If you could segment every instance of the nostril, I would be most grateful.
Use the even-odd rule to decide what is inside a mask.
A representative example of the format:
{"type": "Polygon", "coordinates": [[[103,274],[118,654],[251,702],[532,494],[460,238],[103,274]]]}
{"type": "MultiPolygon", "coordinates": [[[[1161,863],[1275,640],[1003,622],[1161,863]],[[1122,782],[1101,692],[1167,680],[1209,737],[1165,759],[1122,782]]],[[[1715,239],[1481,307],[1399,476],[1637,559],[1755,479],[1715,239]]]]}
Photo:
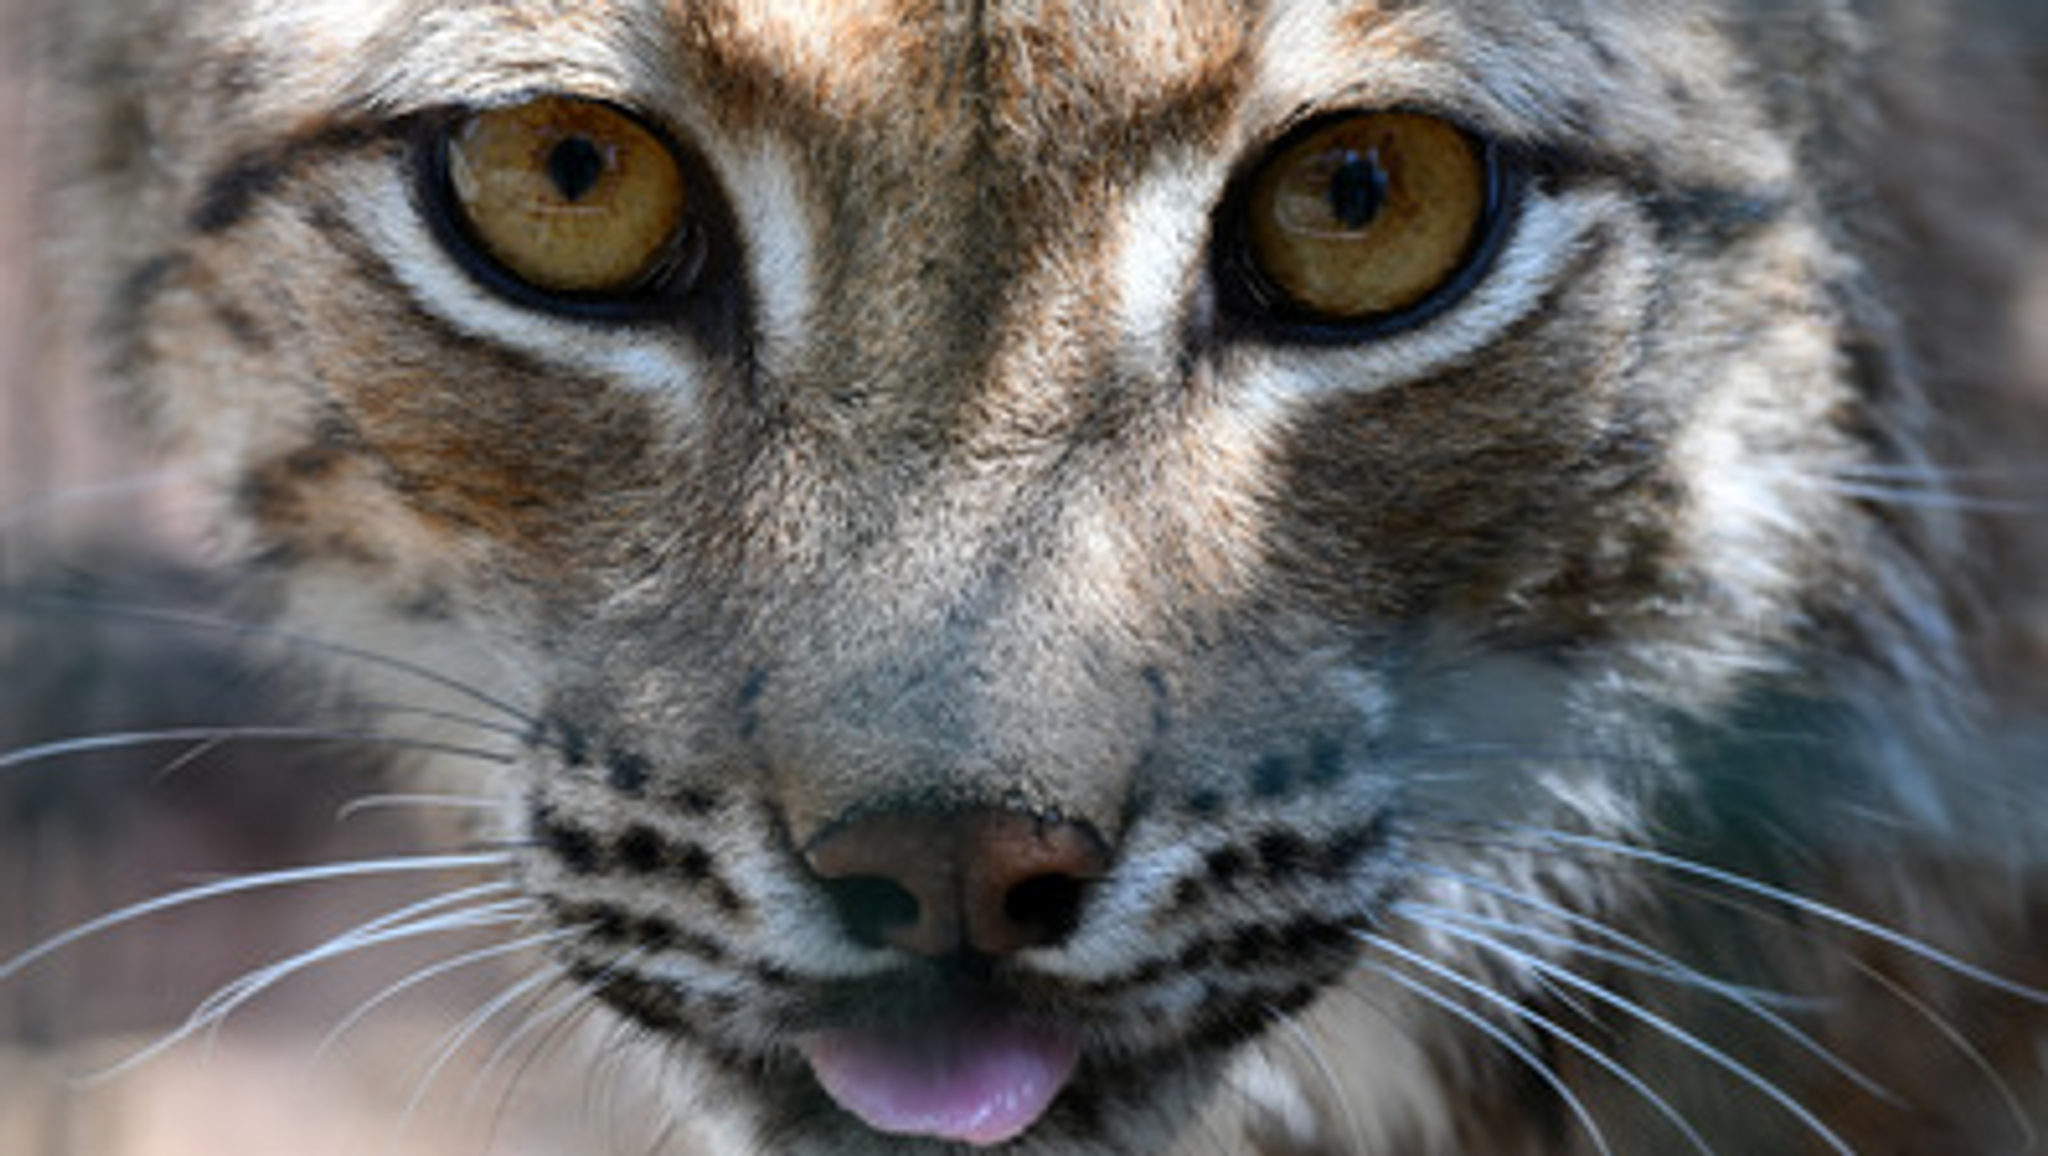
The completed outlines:
{"type": "Polygon", "coordinates": [[[1088,885],[1107,870],[1109,847],[1087,826],[1015,811],[912,811],[866,815],[826,831],[804,850],[805,858],[850,938],[866,946],[887,946],[936,959],[964,954],[995,957],[1057,944],[1072,935],[1081,923],[1088,885]]]}
{"type": "Polygon", "coordinates": [[[1013,886],[1002,902],[1008,922],[1022,931],[1024,940],[1043,945],[1057,944],[1069,938],[1078,927],[1086,895],[1087,881],[1066,875],[1049,874],[1026,879],[1013,886]]]}
{"type": "Polygon", "coordinates": [[[920,920],[920,903],[913,894],[892,880],[874,875],[824,880],[823,889],[847,934],[857,943],[866,948],[879,948],[887,945],[906,928],[914,928],[920,920]]]}

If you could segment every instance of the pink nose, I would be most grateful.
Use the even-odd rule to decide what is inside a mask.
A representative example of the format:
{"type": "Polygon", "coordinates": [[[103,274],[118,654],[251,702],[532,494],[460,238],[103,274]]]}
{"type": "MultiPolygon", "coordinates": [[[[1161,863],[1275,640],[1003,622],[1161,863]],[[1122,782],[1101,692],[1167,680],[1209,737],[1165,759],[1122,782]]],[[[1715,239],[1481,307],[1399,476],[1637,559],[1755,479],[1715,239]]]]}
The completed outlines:
{"type": "Polygon", "coordinates": [[[941,958],[965,953],[998,956],[1061,942],[1078,925],[1088,883],[1104,874],[1110,853],[1100,837],[1083,825],[1004,810],[888,812],[860,818],[830,830],[809,847],[805,859],[825,887],[851,937],[870,947],[889,946],[924,957],[941,958]]]}

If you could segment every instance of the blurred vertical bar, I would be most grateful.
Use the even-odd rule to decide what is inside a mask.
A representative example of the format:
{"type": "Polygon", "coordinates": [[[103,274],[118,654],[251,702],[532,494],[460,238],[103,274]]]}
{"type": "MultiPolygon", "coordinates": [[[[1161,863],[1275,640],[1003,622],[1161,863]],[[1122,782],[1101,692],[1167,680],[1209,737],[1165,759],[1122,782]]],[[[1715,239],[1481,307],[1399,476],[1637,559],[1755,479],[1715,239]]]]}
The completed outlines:
{"type": "Polygon", "coordinates": [[[0,578],[20,565],[10,515],[40,484],[35,480],[48,472],[47,451],[33,434],[44,425],[30,384],[34,354],[30,301],[32,291],[29,254],[35,230],[31,218],[35,174],[29,148],[28,77],[34,55],[23,0],[0,0],[0,529],[0,578]]]}
{"type": "Polygon", "coordinates": [[[132,483],[139,458],[120,447],[120,434],[110,431],[78,341],[81,318],[60,318],[57,289],[48,273],[64,256],[50,244],[64,183],[37,144],[66,120],[36,16],[39,5],[64,0],[0,0],[0,585],[15,585],[38,566],[90,541],[132,541],[135,530],[148,530],[151,547],[158,545],[160,514],[139,496],[146,488],[132,483]]]}

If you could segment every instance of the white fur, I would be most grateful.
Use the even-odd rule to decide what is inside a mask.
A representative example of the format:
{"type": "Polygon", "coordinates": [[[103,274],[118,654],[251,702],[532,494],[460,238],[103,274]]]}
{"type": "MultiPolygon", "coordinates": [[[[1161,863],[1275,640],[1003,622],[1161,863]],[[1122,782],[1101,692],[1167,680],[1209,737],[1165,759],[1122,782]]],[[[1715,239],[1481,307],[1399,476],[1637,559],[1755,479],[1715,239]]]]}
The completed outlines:
{"type": "Polygon", "coordinates": [[[785,355],[794,358],[805,344],[805,336],[816,306],[812,257],[816,221],[798,163],[788,151],[769,141],[741,151],[725,174],[740,231],[745,240],[763,367],[772,377],[785,367],[780,364],[785,355]]]}
{"type": "Polygon", "coordinates": [[[1565,198],[1531,194],[1491,272],[1469,296],[1417,328],[1377,341],[1328,345],[1249,345],[1231,353],[1231,389],[1247,417],[1260,427],[1281,420],[1332,393],[1366,393],[1419,381],[1479,354],[1537,308],[1571,262],[1587,235],[1617,203],[1611,196],[1598,194],[1565,198]]]}
{"type": "Polygon", "coordinates": [[[352,200],[353,222],[423,309],[473,337],[515,350],[540,362],[582,375],[602,377],[655,398],[667,399],[684,415],[693,409],[706,365],[686,337],[672,327],[583,324],[517,305],[486,288],[461,268],[430,235],[403,173],[392,171],[375,178],[352,200]]]}

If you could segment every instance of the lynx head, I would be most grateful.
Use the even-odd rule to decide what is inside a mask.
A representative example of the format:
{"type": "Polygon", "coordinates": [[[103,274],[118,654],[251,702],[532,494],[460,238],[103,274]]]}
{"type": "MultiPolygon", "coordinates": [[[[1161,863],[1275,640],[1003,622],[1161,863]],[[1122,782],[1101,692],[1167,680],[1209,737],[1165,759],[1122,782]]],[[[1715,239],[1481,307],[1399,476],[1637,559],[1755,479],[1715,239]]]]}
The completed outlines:
{"type": "MultiPolygon", "coordinates": [[[[1504,911],[1560,943],[1641,898],[1624,849],[1700,784],[1723,727],[1763,692],[1886,704],[1842,723],[1859,752],[1941,718],[1954,673],[1946,620],[1917,561],[1931,528],[1857,503],[1840,480],[1915,456],[1915,409],[1820,161],[1844,29],[1653,3],[1085,0],[1062,3],[748,0],[164,4],[128,64],[147,152],[112,150],[103,176],[127,223],[104,236],[119,368],[164,441],[208,473],[226,538],[291,620],[465,675],[529,719],[504,789],[513,876],[557,930],[560,966],[719,1087],[767,1151],[1153,1153],[1188,1131],[1220,1073],[1297,1016],[1362,1019],[1358,993],[1406,1024],[1504,911]],[[1814,81],[1793,94],[1753,83],[1766,41],[1814,81]]],[[[1433,1109],[1400,1059],[1455,1067],[1429,1043],[1367,1027],[1360,1132],[1395,1136],[1433,1109]]]]}

